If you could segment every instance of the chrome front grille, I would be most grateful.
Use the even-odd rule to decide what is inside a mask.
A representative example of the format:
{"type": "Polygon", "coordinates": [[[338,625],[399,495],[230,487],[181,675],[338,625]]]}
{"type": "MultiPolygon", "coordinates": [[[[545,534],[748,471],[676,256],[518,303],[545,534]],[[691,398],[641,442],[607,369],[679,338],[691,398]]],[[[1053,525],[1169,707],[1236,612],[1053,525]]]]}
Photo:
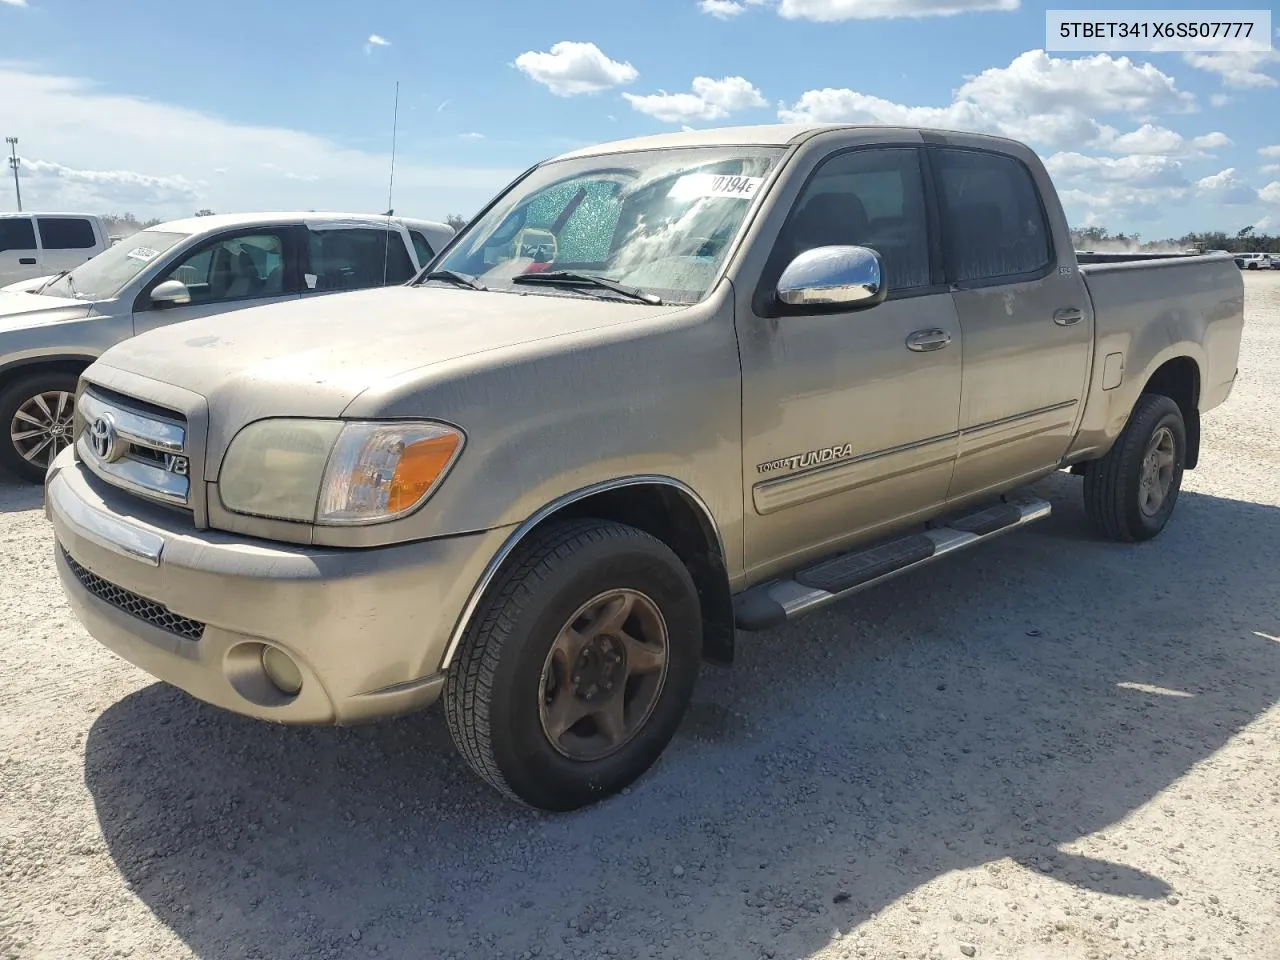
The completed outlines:
{"type": "Polygon", "coordinates": [[[62,555],[70,570],[86,590],[99,599],[134,617],[165,631],[187,640],[198,641],[204,636],[205,623],[176,614],[164,606],[116,585],[96,575],[75,561],[64,549],[62,555]]]}
{"type": "Polygon", "coordinates": [[[82,462],[95,474],[107,482],[137,494],[163,503],[184,507],[191,507],[191,481],[187,422],[184,415],[89,387],[81,395],[77,410],[80,425],[75,448],[82,462]]]}

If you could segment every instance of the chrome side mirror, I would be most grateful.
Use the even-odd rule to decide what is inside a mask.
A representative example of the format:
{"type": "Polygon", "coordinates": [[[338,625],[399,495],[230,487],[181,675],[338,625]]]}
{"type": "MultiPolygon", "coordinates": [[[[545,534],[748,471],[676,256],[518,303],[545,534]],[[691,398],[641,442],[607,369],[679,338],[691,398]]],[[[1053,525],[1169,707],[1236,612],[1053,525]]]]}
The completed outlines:
{"type": "Polygon", "coordinates": [[[153,304],[160,307],[190,304],[191,298],[190,292],[185,284],[177,280],[167,280],[157,285],[150,293],[150,299],[153,304]]]}
{"type": "Polygon", "coordinates": [[[878,253],[868,247],[839,245],[813,248],[798,255],[784,270],[777,284],[777,299],[787,306],[864,309],[882,302],[887,294],[882,277],[882,262],[878,253]]]}

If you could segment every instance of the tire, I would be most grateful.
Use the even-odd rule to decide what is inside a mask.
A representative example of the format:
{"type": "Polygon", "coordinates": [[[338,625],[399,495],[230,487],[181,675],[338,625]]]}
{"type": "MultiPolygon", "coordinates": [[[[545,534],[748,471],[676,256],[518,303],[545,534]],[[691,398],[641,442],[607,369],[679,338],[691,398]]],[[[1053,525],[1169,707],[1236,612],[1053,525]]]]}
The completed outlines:
{"type": "Polygon", "coordinates": [[[548,811],[568,811],[589,805],[621,791],[649,769],[672,739],[690,700],[701,662],[702,620],[697,592],[688,570],[665,544],[640,530],[614,522],[590,519],[555,522],[518,547],[489,589],[462,640],[446,680],[443,696],[450,733],[462,757],[482,779],[511,799],[548,811]],[[631,697],[623,723],[632,732],[612,738],[604,711],[563,724],[607,688],[631,697]],[[665,668],[653,667],[658,629],[665,629],[665,668]],[[587,641],[580,658],[563,653],[583,637],[587,641]],[[649,641],[621,649],[620,635],[649,641]],[[618,598],[584,611],[583,606],[615,593],[618,598]],[[641,664],[647,672],[609,674],[603,670],[639,671],[641,664]],[[608,666],[622,652],[622,666],[608,666]],[[621,624],[599,626],[621,616],[621,624]]]}
{"type": "Polygon", "coordinates": [[[1186,429],[1181,410],[1173,400],[1162,395],[1142,394],[1125,427],[1107,455],[1086,465],[1083,486],[1085,510],[1092,524],[1104,537],[1121,542],[1134,542],[1152,539],[1164,529],[1175,507],[1184,470],[1186,454],[1186,429]],[[1165,490],[1157,508],[1145,492],[1144,477],[1151,464],[1147,459],[1154,445],[1157,452],[1172,447],[1167,477],[1162,470],[1155,470],[1149,479],[1165,490]]]}
{"type": "Polygon", "coordinates": [[[0,468],[23,481],[35,484],[42,483],[50,460],[70,443],[74,411],[74,400],[78,379],[77,375],[63,371],[44,371],[23,376],[0,390],[0,428],[4,429],[0,441],[0,468]],[[31,420],[32,416],[47,423],[53,434],[42,447],[42,436],[25,436],[41,428],[31,420]],[[53,397],[63,397],[61,408],[53,397]],[[40,405],[38,398],[44,398],[44,406],[40,405]]]}

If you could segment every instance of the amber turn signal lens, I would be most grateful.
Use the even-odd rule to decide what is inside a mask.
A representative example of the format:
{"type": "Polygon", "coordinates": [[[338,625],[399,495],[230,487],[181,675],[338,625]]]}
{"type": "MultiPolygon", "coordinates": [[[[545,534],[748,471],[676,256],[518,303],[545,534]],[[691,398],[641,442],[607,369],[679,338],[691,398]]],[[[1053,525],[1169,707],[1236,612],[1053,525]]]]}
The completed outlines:
{"type": "Polygon", "coordinates": [[[452,460],[462,439],[456,432],[417,440],[405,445],[390,482],[386,509],[388,513],[397,513],[410,508],[424,496],[452,460]]]}

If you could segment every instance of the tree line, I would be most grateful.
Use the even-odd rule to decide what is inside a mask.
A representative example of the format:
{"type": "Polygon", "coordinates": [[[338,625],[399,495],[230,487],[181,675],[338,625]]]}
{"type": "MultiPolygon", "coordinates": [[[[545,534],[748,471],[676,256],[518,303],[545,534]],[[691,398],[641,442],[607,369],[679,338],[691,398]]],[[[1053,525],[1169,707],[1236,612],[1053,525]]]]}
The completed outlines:
{"type": "Polygon", "coordinates": [[[1143,241],[1138,233],[1127,234],[1123,232],[1111,233],[1105,226],[1091,226],[1086,228],[1072,228],[1071,234],[1075,248],[1082,250],[1118,246],[1138,250],[1161,250],[1172,248],[1187,250],[1223,250],[1233,253],[1280,253],[1280,236],[1259,232],[1251,225],[1238,230],[1234,235],[1221,231],[1187,233],[1181,237],[1150,241],[1143,241]]]}

